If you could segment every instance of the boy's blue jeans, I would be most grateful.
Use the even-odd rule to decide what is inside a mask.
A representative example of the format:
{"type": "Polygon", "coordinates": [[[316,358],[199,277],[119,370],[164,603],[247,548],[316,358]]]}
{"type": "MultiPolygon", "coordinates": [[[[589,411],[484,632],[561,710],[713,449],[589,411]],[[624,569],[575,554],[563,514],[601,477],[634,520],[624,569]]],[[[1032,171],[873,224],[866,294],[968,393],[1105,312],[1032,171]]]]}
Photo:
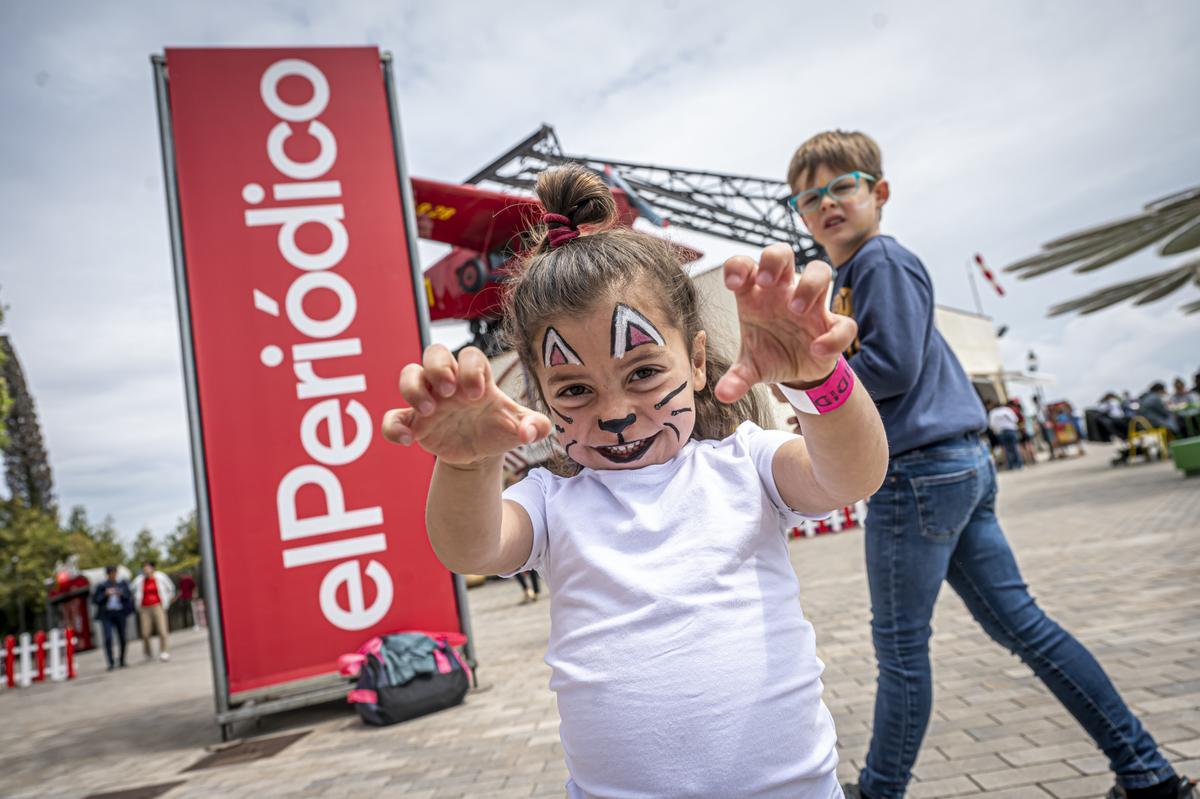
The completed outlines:
{"type": "Polygon", "coordinates": [[[903,796],[929,720],[932,700],[931,670],[928,649],[932,611],[943,581],[948,581],[989,636],[1021,658],[1105,752],[1120,784],[1132,788],[1154,785],[1175,775],[1150,735],[1127,707],[1092,654],[1039,609],[1023,581],[1012,552],[995,515],[996,473],[986,448],[974,435],[948,440],[893,458],[881,490],[872,498],[866,522],[866,557],[873,615],[872,630],[879,672],[872,738],[859,786],[874,799],[898,799],[903,796]]]}

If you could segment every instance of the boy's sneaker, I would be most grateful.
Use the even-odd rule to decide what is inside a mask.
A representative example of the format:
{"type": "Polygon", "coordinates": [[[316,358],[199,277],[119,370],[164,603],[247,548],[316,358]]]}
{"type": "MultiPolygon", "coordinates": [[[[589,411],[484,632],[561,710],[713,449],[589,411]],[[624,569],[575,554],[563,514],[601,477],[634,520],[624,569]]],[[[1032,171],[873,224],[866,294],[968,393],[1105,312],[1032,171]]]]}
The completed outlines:
{"type": "MultiPolygon", "coordinates": [[[[1200,799],[1196,790],[1197,782],[1181,775],[1176,778],[1175,792],[1171,795],[1171,799],[1200,799]]],[[[1114,785],[1107,794],[1106,799],[1127,799],[1127,794],[1125,789],[1119,785],[1114,785]]]]}
{"type": "Polygon", "coordinates": [[[170,654],[167,652],[162,652],[159,656],[160,661],[165,662],[170,660],[170,654]]]}

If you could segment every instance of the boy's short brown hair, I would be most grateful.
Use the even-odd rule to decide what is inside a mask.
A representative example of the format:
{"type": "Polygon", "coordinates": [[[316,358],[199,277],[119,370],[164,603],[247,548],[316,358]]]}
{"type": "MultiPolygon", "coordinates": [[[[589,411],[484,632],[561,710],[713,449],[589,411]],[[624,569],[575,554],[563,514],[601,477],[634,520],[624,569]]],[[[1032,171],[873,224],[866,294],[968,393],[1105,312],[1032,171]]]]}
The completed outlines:
{"type": "Polygon", "coordinates": [[[882,156],[878,144],[869,136],[861,132],[836,130],[819,133],[803,143],[792,157],[787,174],[787,182],[794,191],[799,180],[809,178],[818,167],[824,165],[836,171],[846,172],[863,171],[878,180],[883,178],[882,156]]]}

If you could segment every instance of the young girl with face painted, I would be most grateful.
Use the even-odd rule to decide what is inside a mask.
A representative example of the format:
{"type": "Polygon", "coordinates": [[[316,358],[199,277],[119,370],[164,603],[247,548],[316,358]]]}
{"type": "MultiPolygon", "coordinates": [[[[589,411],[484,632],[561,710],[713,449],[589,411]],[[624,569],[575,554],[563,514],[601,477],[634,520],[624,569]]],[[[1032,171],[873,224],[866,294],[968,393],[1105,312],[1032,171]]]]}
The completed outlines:
{"type": "Polygon", "coordinates": [[[737,300],[742,345],[732,367],[713,350],[701,325],[696,291],[675,248],[659,238],[615,226],[613,196],[596,174],[570,166],[541,175],[536,189],[545,211],[529,255],[507,286],[505,316],[509,338],[531,377],[534,411],[498,390],[483,352],[467,347],[456,356],[436,344],[401,372],[400,391],[411,407],[387,413],[384,434],[401,445],[416,443],[437,456],[427,504],[427,528],[433,548],[446,567],[458,573],[510,574],[536,568],[548,582],[553,596],[548,661],[558,702],[570,797],[761,797],[830,799],[839,796],[834,723],[824,704],[814,634],[800,608],[798,581],[788,559],[786,532],[798,518],[815,518],[874,493],[888,463],[886,441],[876,409],[840,354],[857,334],[854,321],[825,310],[831,269],[815,261],[797,275],[790,247],[767,247],[759,261],[737,256],[724,264],[724,281],[737,300]],[[500,486],[504,452],[553,434],[570,460],[560,475],[540,468],[502,493],[500,486]],[[803,437],[761,428],[752,386],[775,382],[799,412],[803,437]]]}

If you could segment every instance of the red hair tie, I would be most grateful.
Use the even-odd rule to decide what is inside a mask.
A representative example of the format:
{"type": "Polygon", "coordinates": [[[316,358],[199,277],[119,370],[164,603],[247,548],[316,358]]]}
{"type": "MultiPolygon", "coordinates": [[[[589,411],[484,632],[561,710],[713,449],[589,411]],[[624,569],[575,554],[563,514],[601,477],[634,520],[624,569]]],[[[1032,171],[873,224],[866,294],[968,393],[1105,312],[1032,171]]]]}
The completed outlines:
{"type": "Polygon", "coordinates": [[[580,234],[579,230],[573,226],[570,219],[564,215],[553,213],[546,213],[541,217],[544,225],[557,224],[563,226],[548,229],[547,239],[551,248],[557,248],[567,241],[577,238],[580,234]]]}

